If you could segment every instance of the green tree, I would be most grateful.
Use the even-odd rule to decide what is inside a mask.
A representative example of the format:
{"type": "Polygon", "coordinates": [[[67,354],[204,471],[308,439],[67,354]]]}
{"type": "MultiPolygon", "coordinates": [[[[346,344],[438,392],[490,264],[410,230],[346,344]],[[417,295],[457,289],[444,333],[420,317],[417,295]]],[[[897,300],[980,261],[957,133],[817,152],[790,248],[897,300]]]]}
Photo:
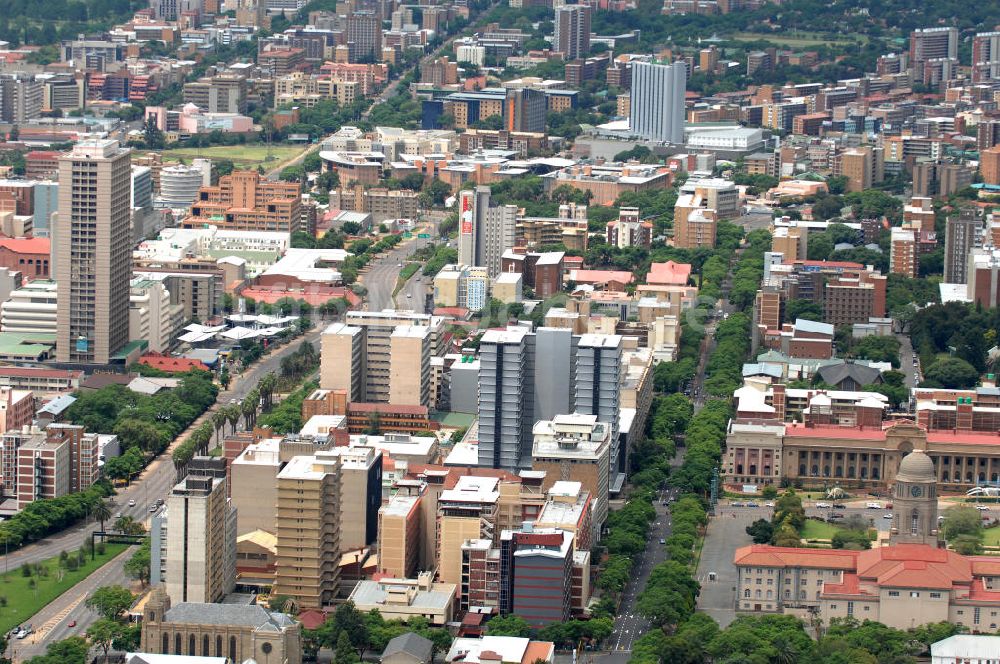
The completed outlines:
{"type": "Polygon", "coordinates": [[[942,533],[946,540],[950,541],[962,535],[967,535],[975,537],[981,540],[983,536],[982,529],[982,520],[978,509],[966,506],[951,508],[945,511],[940,528],[942,533]]]}
{"type": "Polygon", "coordinates": [[[935,386],[949,389],[967,389],[975,386],[979,380],[979,372],[968,362],[957,357],[952,357],[935,361],[925,372],[925,382],[930,388],[935,386]]]}
{"type": "Polygon", "coordinates": [[[512,614],[505,616],[496,616],[490,619],[486,625],[486,633],[493,636],[504,636],[527,637],[531,636],[531,629],[528,623],[521,617],[512,614]]]}
{"type": "Polygon", "coordinates": [[[334,664],[356,664],[361,661],[357,653],[353,647],[346,631],[341,631],[336,644],[334,664]]]}
{"type": "Polygon", "coordinates": [[[126,562],[124,566],[124,571],[129,577],[137,580],[143,585],[149,582],[151,570],[151,558],[150,541],[148,537],[126,562]]]}
{"type": "Polygon", "coordinates": [[[90,625],[86,630],[86,634],[91,643],[99,647],[104,653],[105,660],[107,659],[108,653],[114,641],[121,636],[124,627],[116,621],[105,618],[101,618],[90,625]]]}
{"type": "Polygon", "coordinates": [[[774,532],[774,527],[771,522],[765,519],[758,519],[749,526],[746,527],[746,533],[752,537],[755,544],[767,544],[771,542],[774,532]]]}
{"type": "Polygon", "coordinates": [[[96,589],[86,600],[86,606],[94,610],[106,619],[115,620],[131,606],[134,598],[131,592],[126,587],[112,585],[96,589]]]}
{"type": "Polygon", "coordinates": [[[92,514],[93,518],[100,523],[101,531],[104,531],[104,525],[107,520],[111,518],[112,514],[111,505],[106,501],[102,500],[93,507],[92,514]]]}

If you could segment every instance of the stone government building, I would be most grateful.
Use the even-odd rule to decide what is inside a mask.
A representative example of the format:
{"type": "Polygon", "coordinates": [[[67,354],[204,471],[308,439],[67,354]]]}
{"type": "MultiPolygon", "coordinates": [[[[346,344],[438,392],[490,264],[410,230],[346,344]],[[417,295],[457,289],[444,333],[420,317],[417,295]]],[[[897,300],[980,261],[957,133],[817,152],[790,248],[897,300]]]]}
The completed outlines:
{"type": "Polygon", "coordinates": [[[864,551],[795,548],[752,545],[737,549],[734,560],[738,573],[736,611],[746,613],[789,613],[805,618],[815,615],[827,623],[833,618],[848,617],[877,621],[901,630],[932,622],[947,621],[968,627],[971,632],[996,632],[1000,623],[1000,558],[985,556],[963,556],[939,546],[937,527],[938,474],[930,455],[918,448],[905,456],[892,474],[894,510],[889,545],[864,551]]]}

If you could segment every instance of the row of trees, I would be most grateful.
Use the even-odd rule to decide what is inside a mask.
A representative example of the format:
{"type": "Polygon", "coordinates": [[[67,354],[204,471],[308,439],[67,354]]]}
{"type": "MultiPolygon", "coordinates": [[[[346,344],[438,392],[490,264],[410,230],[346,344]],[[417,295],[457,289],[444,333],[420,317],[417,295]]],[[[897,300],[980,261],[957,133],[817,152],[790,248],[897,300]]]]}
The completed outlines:
{"type": "Polygon", "coordinates": [[[36,500],[27,505],[24,509],[0,523],[0,543],[6,551],[12,551],[25,544],[36,541],[70,526],[91,515],[103,502],[105,498],[113,494],[113,489],[107,481],[102,479],[84,491],[69,494],[56,498],[36,500]]]}
{"type": "MultiPolygon", "coordinates": [[[[390,640],[407,632],[413,632],[426,638],[433,643],[435,653],[447,651],[453,639],[446,629],[432,627],[423,617],[415,617],[406,622],[399,620],[385,620],[376,609],[365,613],[360,611],[349,601],[342,605],[317,629],[303,629],[303,648],[306,655],[314,658],[320,648],[335,650],[335,664],[358,664],[368,651],[382,652],[390,640]]],[[[272,608],[281,609],[287,605],[286,598],[279,596],[272,598],[272,608]]]]}

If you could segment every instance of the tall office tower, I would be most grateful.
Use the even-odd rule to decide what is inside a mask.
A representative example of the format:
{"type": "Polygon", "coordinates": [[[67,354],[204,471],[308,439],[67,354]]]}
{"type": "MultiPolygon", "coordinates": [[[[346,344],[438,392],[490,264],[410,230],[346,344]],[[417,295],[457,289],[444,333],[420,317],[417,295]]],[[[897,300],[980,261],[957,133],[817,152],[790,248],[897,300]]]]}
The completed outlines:
{"type": "Polygon", "coordinates": [[[993,32],[979,33],[974,36],[972,44],[972,81],[975,83],[988,82],[993,80],[1000,79],[1000,32],[993,32]]]}
{"type": "Polygon", "coordinates": [[[924,62],[932,59],[943,58],[949,58],[954,59],[958,57],[958,29],[954,27],[940,27],[914,30],[910,37],[910,61],[915,72],[922,71],[924,62]]]}
{"type": "Polygon", "coordinates": [[[401,405],[426,406],[430,404],[430,377],[431,335],[430,328],[426,326],[396,326],[390,337],[389,378],[389,404],[401,405]]]}
{"type": "Polygon", "coordinates": [[[25,123],[29,120],[39,117],[43,108],[44,92],[44,82],[36,81],[33,75],[21,73],[0,75],[0,121],[16,125],[25,123]]]}
{"type": "Polygon", "coordinates": [[[349,51],[349,62],[376,61],[381,54],[381,21],[377,13],[366,11],[355,11],[347,16],[346,25],[346,33],[349,51]]]}
{"type": "Polygon", "coordinates": [[[967,284],[967,274],[969,255],[979,236],[982,224],[974,208],[963,208],[957,217],[948,218],[946,226],[944,265],[944,283],[967,284]]]}
{"type": "Polygon", "coordinates": [[[610,444],[610,483],[613,490],[619,489],[627,471],[627,450],[619,435],[620,389],[620,376],[622,369],[622,337],[618,335],[586,334],[580,337],[576,353],[575,392],[575,413],[595,415],[599,421],[608,423],[611,429],[610,444]]]}
{"type": "Polygon", "coordinates": [[[291,597],[301,608],[319,608],[331,605],[336,597],[339,581],[340,539],[340,460],[336,453],[317,452],[314,456],[297,456],[292,458],[277,476],[278,489],[276,531],[277,544],[275,582],[271,593],[291,597]]]}
{"type": "Polygon", "coordinates": [[[77,143],[72,151],[59,159],[59,233],[61,237],[54,252],[59,284],[58,330],[56,355],[59,362],[105,364],[128,342],[132,239],[130,226],[131,170],[129,151],[120,147],[118,141],[106,139],[86,139],[77,143]]]}
{"type": "Polygon", "coordinates": [[[525,463],[530,465],[534,403],[532,380],[526,379],[534,374],[534,338],[527,327],[511,327],[505,330],[489,330],[483,335],[480,346],[479,401],[479,433],[478,458],[480,466],[499,468],[516,472],[525,463]]]}
{"type": "Polygon", "coordinates": [[[567,328],[541,327],[533,333],[534,343],[530,348],[534,355],[533,375],[523,377],[525,385],[533,390],[533,422],[551,419],[557,415],[574,412],[574,389],[577,364],[577,345],[580,338],[567,328]]]}
{"type": "Polygon", "coordinates": [[[515,223],[518,209],[515,205],[494,206],[490,204],[491,189],[486,186],[478,186],[473,190],[465,190],[460,193],[460,215],[459,264],[486,267],[492,280],[501,273],[501,256],[509,249],[513,248],[515,241],[515,223]]]}
{"type": "Polygon", "coordinates": [[[670,64],[634,62],[632,66],[632,86],[630,92],[630,128],[632,133],[647,139],[677,144],[684,143],[685,110],[684,106],[687,74],[687,65],[682,62],[670,64]]]}
{"type": "Polygon", "coordinates": [[[507,91],[506,104],[506,127],[509,131],[524,132],[544,132],[547,118],[547,101],[544,93],[538,90],[526,88],[507,91]]]}
{"type": "Polygon", "coordinates": [[[226,478],[207,475],[190,474],[175,486],[167,498],[166,591],[173,602],[191,602],[208,603],[221,601],[235,587],[236,573],[236,512],[227,496],[226,478]]]}
{"type": "Polygon", "coordinates": [[[356,551],[376,542],[378,535],[379,511],[382,504],[382,477],[383,455],[381,451],[369,446],[358,445],[349,447],[337,447],[332,450],[340,456],[340,551],[344,553],[356,551]]]}
{"type": "Polygon", "coordinates": [[[565,61],[588,57],[590,49],[591,8],[587,5],[577,4],[568,5],[556,8],[555,12],[553,50],[563,54],[565,61]]]}

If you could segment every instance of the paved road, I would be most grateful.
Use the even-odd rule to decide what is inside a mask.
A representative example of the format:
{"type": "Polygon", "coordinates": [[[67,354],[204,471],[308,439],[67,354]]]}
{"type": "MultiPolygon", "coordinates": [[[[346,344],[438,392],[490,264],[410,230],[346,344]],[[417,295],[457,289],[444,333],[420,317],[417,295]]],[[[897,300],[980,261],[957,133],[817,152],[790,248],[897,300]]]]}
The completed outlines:
{"type": "Polygon", "coordinates": [[[367,298],[367,308],[372,311],[394,308],[424,312],[425,295],[432,289],[432,278],[422,276],[420,270],[413,276],[394,298],[393,294],[401,268],[413,253],[438,238],[437,227],[441,219],[440,215],[432,213],[413,231],[413,237],[404,240],[381,257],[371,262],[359,279],[368,291],[367,298]],[[417,238],[418,234],[429,234],[431,239],[417,238]]]}
{"type": "Polygon", "coordinates": [[[896,337],[900,342],[900,361],[901,365],[900,370],[905,374],[904,383],[909,389],[915,387],[920,377],[919,360],[917,357],[917,364],[914,363],[915,356],[911,344],[909,336],[904,334],[897,334],[896,337]]]}
{"type": "Polygon", "coordinates": [[[717,516],[710,519],[697,572],[697,579],[702,586],[697,605],[698,609],[713,618],[723,627],[728,626],[736,617],[734,606],[737,575],[733,560],[736,549],[751,543],[751,538],[745,533],[745,528],[758,518],[768,518],[772,510],[765,510],[734,509],[719,505],[716,511],[717,516]],[[710,573],[715,573],[715,580],[709,580],[710,573]]]}
{"type": "MultiPolygon", "coordinates": [[[[221,392],[216,404],[201,417],[164,452],[147,467],[136,481],[112,498],[115,505],[112,520],[120,513],[145,522],[149,515],[149,506],[158,498],[165,498],[176,481],[176,472],[170,455],[174,448],[195,428],[208,419],[218,406],[227,404],[233,399],[242,399],[256,384],[261,377],[272,371],[278,372],[283,356],[297,349],[302,341],[316,342],[324,326],[320,323],[306,335],[266,356],[244,374],[235,376],[228,391],[221,392]],[[129,502],[135,500],[135,506],[129,506],[129,502]]],[[[121,567],[131,554],[131,550],[107,564],[27,621],[36,626],[45,624],[54,616],[58,615],[71,603],[78,600],[79,605],[60,619],[55,628],[40,634],[32,652],[40,655],[47,643],[76,634],[82,634],[93,619],[81,600],[95,588],[108,585],[125,584],[129,581],[121,567]],[[77,627],[69,628],[68,623],[77,619],[77,627]]],[[[57,555],[64,550],[70,551],[80,548],[93,531],[99,528],[97,523],[90,521],[30,545],[8,555],[4,560],[5,567],[14,568],[26,562],[37,562],[57,555]]],[[[21,641],[11,641],[11,648],[17,644],[18,658],[29,645],[21,641]]]]}
{"type": "Polygon", "coordinates": [[[134,551],[135,547],[130,547],[121,554],[109,562],[45,607],[28,621],[35,627],[36,633],[24,640],[12,640],[10,644],[11,658],[15,663],[24,661],[34,656],[44,654],[46,645],[76,635],[82,635],[90,625],[100,617],[93,611],[85,606],[85,600],[96,588],[122,583],[126,579],[122,568],[134,551]],[[76,621],[75,625],[70,628],[70,623],[76,621]]]}

